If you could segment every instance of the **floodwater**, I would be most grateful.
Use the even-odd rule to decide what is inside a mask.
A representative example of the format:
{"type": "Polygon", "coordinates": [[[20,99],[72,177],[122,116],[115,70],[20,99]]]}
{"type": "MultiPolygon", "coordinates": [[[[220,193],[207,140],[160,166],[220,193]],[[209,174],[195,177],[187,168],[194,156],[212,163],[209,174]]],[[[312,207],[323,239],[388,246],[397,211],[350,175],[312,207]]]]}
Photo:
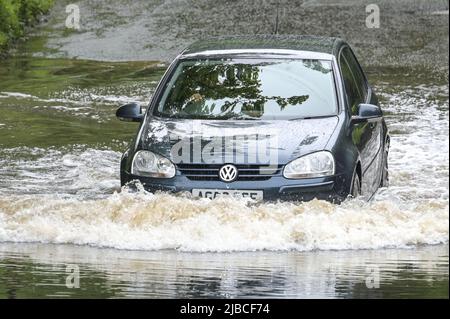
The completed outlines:
{"type": "MultiPolygon", "coordinates": [[[[445,1],[415,2],[417,12],[398,5],[396,21],[385,18],[386,28],[364,36],[342,16],[331,23],[355,46],[368,72],[369,80],[379,95],[391,133],[390,170],[391,187],[379,191],[372,201],[349,200],[340,205],[319,201],[304,203],[254,203],[226,199],[196,200],[187,197],[120,190],[119,159],[137,128],[136,124],[119,122],[114,117],[114,110],[121,104],[135,100],[146,105],[167,65],[163,51],[169,56],[175,55],[180,45],[193,40],[194,31],[207,34],[206,21],[199,18],[198,10],[205,10],[215,17],[220,13],[199,0],[188,16],[180,13],[191,2],[182,0],[173,12],[168,9],[171,1],[155,2],[137,1],[126,7],[114,2],[80,1],[86,24],[83,31],[57,34],[64,14],[61,0],[43,25],[6,60],[0,61],[0,298],[40,297],[193,297],[360,298],[431,297],[448,298],[449,178],[448,7],[445,1]],[[134,33],[136,25],[163,26],[168,11],[179,24],[175,30],[156,31],[133,41],[134,48],[124,50],[116,47],[120,37],[134,33]],[[67,268],[80,271],[80,288],[66,287],[67,268]],[[112,13],[123,15],[119,25],[108,25],[112,13]],[[92,11],[100,17],[94,24],[92,11]],[[187,26],[192,26],[189,32],[180,32],[187,26]],[[97,46],[92,45],[91,38],[98,39],[97,46]]],[[[357,9],[346,2],[317,1],[315,5],[303,0],[299,6],[312,15],[303,16],[303,24],[357,9]]],[[[253,33],[269,33],[248,7],[239,2],[227,13],[230,18],[243,7],[248,11],[246,20],[237,25],[214,26],[217,34],[242,33],[251,24],[253,33]]],[[[279,26],[283,32],[326,34],[327,24],[310,29],[286,15],[279,26]]],[[[267,21],[272,21],[268,10],[267,21]]]]}
{"type": "Polygon", "coordinates": [[[85,246],[38,244],[0,244],[0,275],[2,280],[0,297],[5,298],[41,297],[108,298],[302,298],[406,298],[410,297],[441,298],[448,296],[448,246],[425,246],[412,249],[396,249],[299,252],[295,251],[261,252],[207,253],[180,252],[173,250],[143,251],[126,251],[115,249],[102,249],[85,246]],[[65,281],[75,267],[80,271],[79,288],[68,288],[65,281]],[[375,285],[374,278],[379,278],[379,286],[375,285]]]}

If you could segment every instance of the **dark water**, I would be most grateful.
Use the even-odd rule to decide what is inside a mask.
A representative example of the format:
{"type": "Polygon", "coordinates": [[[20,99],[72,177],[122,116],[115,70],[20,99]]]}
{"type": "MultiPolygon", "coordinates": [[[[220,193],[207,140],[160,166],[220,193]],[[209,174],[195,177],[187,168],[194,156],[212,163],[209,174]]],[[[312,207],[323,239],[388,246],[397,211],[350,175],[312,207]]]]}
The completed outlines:
{"type": "Polygon", "coordinates": [[[21,244],[0,244],[0,298],[42,297],[129,298],[208,298],[248,298],[257,297],[292,298],[448,298],[448,245],[436,247],[422,247],[411,250],[398,249],[380,250],[295,252],[188,253],[169,251],[142,252],[61,245],[21,244]],[[79,288],[67,288],[66,283],[68,272],[76,264],[80,273],[79,288]],[[379,276],[379,286],[375,286],[374,276],[379,276]]]}
{"type": "Polygon", "coordinates": [[[390,157],[391,187],[380,190],[370,203],[352,200],[338,206],[323,202],[248,205],[244,202],[222,199],[206,201],[161,194],[121,192],[119,184],[119,159],[136,130],[136,124],[118,122],[113,115],[119,104],[136,101],[146,105],[167,66],[166,61],[199,35],[272,32],[274,5],[235,1],[213,4],[203,1],[135,1],[125,4],[118,1],[81,1],[82,31],[68,31],[63,28],[65,1],[59,1],[46,22],[6,60],[0,61],[0,297],[229,297],[360,298],[431,297],[448,298],[448,240],[449,236],[448,189],[449,178],[448,51],[448,1],[381,2],[383,28],[369,32],[364,29],[365,1],[293,1],[282,5],[291,14],[284,13],[280,26],[281,33],[307,33],[344,36],[353,44],[381,101],[392,136],[390,157]],[[67,269],[79,268],[80,288],[66,288],[67,269]],[[373,274],[379,277],[379,285],[370,289],[373,274]],[[136,32],[137,26],[147,31],[136,32]],[[110,24],[112,16],[118,23],[110,24]]]}

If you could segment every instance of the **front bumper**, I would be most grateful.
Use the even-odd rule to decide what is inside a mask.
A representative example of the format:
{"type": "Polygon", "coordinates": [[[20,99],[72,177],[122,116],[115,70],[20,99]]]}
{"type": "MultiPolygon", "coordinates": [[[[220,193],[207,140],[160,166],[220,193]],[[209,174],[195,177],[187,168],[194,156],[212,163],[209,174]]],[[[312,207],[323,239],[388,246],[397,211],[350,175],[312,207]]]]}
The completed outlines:
{"type": "Polygon", "coordinates": [[[137,176],[122,172],[123,184],[130,183],[134,181],[139,181],[147,191],[153,192],[158,191],[177,192],[192,192],[193,189],[252,190],[262,190],[264,199],[269,201],[280,200],[307,201],[315,198],[330,201],[336,203],[343,201],[348,195],[342,186],[342,176],[338,175],[327,177],[296,180],[287,179],[282,176],[276,176],[264,181],[238,181],[227,183],[220,181],[203,181],[191,180],[183,175],[177,175],[170,179],[160,179],[137,176]]]}

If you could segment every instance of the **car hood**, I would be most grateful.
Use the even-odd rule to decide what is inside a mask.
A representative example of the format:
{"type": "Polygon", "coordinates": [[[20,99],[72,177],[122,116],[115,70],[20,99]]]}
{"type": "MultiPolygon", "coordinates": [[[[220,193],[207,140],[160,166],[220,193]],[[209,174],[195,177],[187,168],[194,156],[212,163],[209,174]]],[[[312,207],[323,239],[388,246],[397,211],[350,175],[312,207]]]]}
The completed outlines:
{"type": "Polygon", "coordinates": [[[238,164],[268,164],[274,164],[274,159],[280,164],[284,164],[303,155],[316,151],[323,150],[338,124],[338,116],[324,118],[291,120],[258,121],[248,120],[195,120],[150,118],[148,122],[144,124],[138,148],[152,151],[168,158],[177,163],[225,163],[230,162],[238,164]]]}

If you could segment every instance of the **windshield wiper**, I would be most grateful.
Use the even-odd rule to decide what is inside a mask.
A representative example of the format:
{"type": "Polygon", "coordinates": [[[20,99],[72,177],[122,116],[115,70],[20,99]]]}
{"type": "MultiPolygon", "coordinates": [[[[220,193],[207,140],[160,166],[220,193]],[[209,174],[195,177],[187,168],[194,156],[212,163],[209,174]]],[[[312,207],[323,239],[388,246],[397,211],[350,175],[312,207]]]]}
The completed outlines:
{"type": "Polygon", "coordinates": [[[331,117],[335,117],[337,115],[324,115],[322,116],[314,116],[304,117],[292,118],[288,120],[290,121],[297,120],[301,120],[316,119],[327,118],[331,117]]]}
{"type": "Polygon", "coordinates": [[[233,117],[225,118],[228,120],[259,120],[259,118],[249,117],[239,116],[237,117],[233,117]]]}

